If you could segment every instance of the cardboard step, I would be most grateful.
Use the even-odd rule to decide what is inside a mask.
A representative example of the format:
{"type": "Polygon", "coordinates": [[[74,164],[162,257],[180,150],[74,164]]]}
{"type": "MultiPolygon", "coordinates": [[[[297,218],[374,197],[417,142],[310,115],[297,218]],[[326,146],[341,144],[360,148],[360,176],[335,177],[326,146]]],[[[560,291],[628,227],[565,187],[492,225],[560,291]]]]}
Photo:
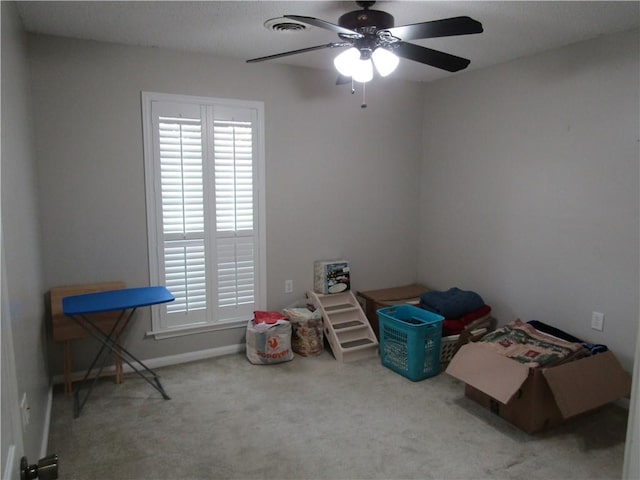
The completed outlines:
{"type": "Polygon", "coordinates": [[[339,323],[334,323],[333,326],[336,331],[344,331],[359,328],[363,328],[364,326],[361,321],[355,320],[350,320],[345,322],[339,323]]]}
{"type": "Polygon", "coordinates": [[[378,355],[378,345],[371,344],[369,345],[363,345],[356,347],[344,350],[342,354],[343,358],[342,362],[346,363],[368,358],[377,357],[378,355]]]}
{"type": "Polygon", "coordinates": [[[307,296],[321,313],[323,318],[324,332],[336,360],[343,362],[353,361],[378,355],[378,341],[360,305],[351,291],[342,292],[340,293],[323,295],[308,291],[307,296]]]}
{"type": "Polygon", "coordinates": [[[369,339],[367,338],[361,338],[341,343],[341,347],[344,349],[352,349],[350,350],[360,349],[364,347],[368,347],[375,344],[369,339]]]}

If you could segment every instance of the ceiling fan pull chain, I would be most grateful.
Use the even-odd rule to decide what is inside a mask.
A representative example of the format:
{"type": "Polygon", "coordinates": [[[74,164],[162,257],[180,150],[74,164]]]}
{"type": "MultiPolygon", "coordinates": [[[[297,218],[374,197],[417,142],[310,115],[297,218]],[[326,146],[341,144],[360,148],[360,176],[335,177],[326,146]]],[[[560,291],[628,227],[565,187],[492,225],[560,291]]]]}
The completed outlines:
{"type": "Polygon", "coordinates": [[[363,83],[362,86],[363,102],[362,100],[361,108],[367,108],[366,99],[366,83],[363,83]]]}
{"type": "Polygon", "coordinates": [[[355,89],[353,77],[351,79],[351,94],[354,94],[355,93],[355,89]]]}

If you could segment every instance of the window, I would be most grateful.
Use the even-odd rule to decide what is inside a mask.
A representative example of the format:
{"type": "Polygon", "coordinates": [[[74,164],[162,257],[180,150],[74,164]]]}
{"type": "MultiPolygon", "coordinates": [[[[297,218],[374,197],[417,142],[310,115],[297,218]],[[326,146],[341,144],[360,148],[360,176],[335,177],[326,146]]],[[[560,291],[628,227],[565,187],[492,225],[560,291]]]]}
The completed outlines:
{"type": "Polygon", "coordinates": [[[175,297],[176,301],[152,308],[152,333],[158,338],[243,325],[252,317],[254,311],[265,307],[264,148],[263,103],[171,95],[143,92],[142,99],[150,273],[150,284],[165,285],[175,297]]]}

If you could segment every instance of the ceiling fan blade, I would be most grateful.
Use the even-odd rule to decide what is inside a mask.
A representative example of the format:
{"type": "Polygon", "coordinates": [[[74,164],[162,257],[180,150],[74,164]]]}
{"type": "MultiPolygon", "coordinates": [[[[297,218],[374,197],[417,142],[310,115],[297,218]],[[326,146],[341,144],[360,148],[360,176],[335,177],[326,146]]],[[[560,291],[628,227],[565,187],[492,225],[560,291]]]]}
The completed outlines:
{"type": "Polygon", "coordinates": [[[329,48],[335,48],[340,47],[351,46],[351,42],[335,42],[331,43],[291,51],[265,56],[247,60],[246,63],[255,63],[296,54],[309,52],[322,49],[329,48]]]}
{"type": "Polygon", "coordinates": [[[449,36],[473,34],[483,32],[483,27],[481,23],[467,16],[462,16],[445,19],[400,26],[383,30],[383,32],[388,32],[393,36],[405,40],[410,40],[449,36]]]}
{"type": "Polygon", "coordinates": [[[312,17],[293,15],[284,15],[284,17],[289,19],[304,23],[321,28],[335,32],[335,33],[347,36],[349,38],[362,38],[363,35],[353,30],[348,29],[338,25],[319,19],[312,17]]]}
{"type": "Polygon", "coordinates": [[[425,64],[451,72],[455,72],[464,69],[470,64],[470,60],[460,57],[410,43],[402,42],[396,42],[393,51],[397,56],[425,64]]]}

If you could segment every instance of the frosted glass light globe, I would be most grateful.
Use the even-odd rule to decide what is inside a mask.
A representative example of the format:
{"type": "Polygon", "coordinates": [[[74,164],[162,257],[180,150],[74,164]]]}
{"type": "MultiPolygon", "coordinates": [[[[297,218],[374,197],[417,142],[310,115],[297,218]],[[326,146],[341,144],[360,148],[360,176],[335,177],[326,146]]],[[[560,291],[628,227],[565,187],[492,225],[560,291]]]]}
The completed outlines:
{"type": "Polygon", "coordinates": [[[360,52],[356,47],[352,47],[347,50],[341,53],[335,57],[334,61],[334,65],[340,74],[348,77],[352,77],[356,64],[360,58],[360,52]]]}
{"type": "Polygon", "coordinates": [[[399,63],[399,58],[395,54],[385,48],[377,47],[372,54],[372,59],[379,74],[383,77],[385,77],[392,73],[395,70],[399,63]]]}
{"type": "Polygon", "coordinates": [[[370,59],[360,60],[356,62],[354,71],[352,76],[354,81],[365,83],[371,81],[373,78],[373,65],[370,59]]]}

